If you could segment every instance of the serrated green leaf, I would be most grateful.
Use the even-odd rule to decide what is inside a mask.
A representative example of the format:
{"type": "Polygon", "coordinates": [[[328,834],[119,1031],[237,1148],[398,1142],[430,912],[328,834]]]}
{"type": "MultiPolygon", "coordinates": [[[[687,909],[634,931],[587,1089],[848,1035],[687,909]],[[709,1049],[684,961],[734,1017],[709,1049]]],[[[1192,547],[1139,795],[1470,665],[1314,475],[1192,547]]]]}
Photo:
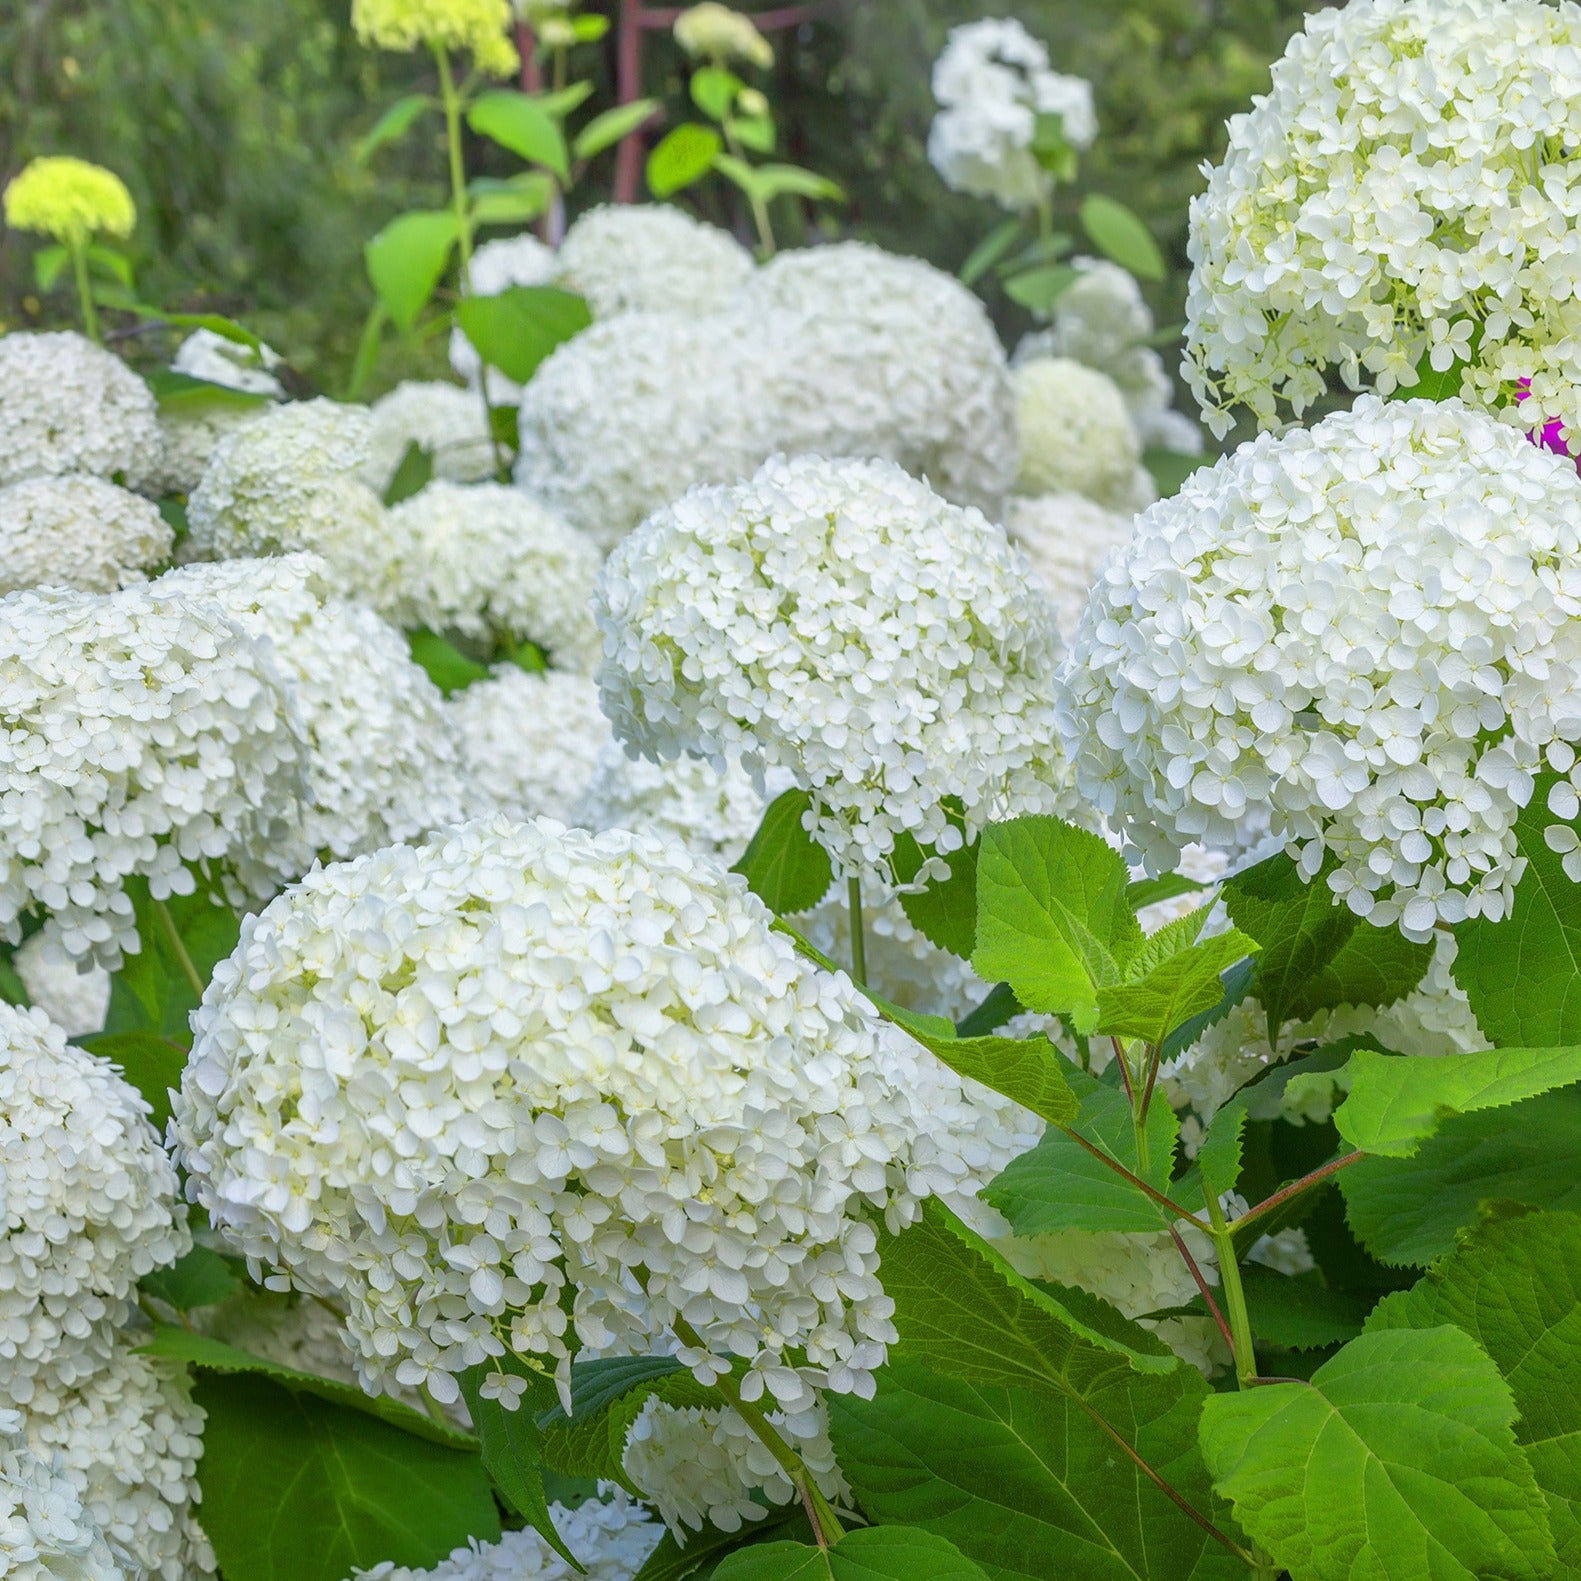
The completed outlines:
{"type": "Polygon", "coordinates": [[[1041,264],[1005,278],[1003,284],[1006,295],[1035,314],[1046,315],[1051,313],[1059,298],[1080,276],[1080,271],[1073,265],[1063,263],[1041,264]]]}
{"type": "Polygon", "coordinates": [[[573,142],[573,152],[579,160],[589,160],[633,134],[649,121],[659,109],[658,100],[641,99],[628,104],[617,106],[596,116],[579,131],[573,142]]]}
{"type": "Polygon", "coordinates": [[[703,1408],[719,1405],[717,1394],[697,1383],[688,1371],[674,1364],[666,1371],[649,1370],[644,1377],[627,1374],[628,1384],[617,1392],[605,1387],[597,1399],[574,1400],[575,1414],[568,1419],[559,1408],[540,1414],[540,1452],[544,1465],[571,1475],[628,1484],[623,1465],[624,1451],[630,1431],[651,1397],[680,1408],[703,1408]]]}
{"type": "Polygon", "coordinates": [[[396,217],[365,245],[365,261],[370,280],[390,319],[404,333],[410,331],[423,309],[429,304],[447,268],[459,236],[457,216],[451,211],[416,211],[396,217]]]}
{"type": "Polygon", "coordinates": [[[188,1057],[188,1046],[148,1029],[116,1033],[103,1033],[77,1039],[81,1046],[117,1067],[149,1105],[151,1122],[161,1135],[171,1117],[170,1093],[178,1089],[188,1057]]]}
{"type": "Polygon", "coordinates": [[[1012,217],[1001,222],[975,247],[961,267],[959,277],[963,285],[971,287],[1002,260],[1023,234],[1025,223],[1020,217],[1012,217]]]}
{"type": "Polygon", "coordinates": [[[446,697],[489,677],[489,670],[466,656],[445,639],[425,629],[417,629],[408,633],[408,644],[414,662],[418,664],[446,697]]]}
{"type": "Polygon", "coordinates": [[[1217,1199],[1235,1187],[1241,1173],[1243,1139],[1248,1110],[1245,1099],[1238,1096],[1223,1104],[1214,1114],[1196,1159],[1197,1168],[1202,1178],[1205,1196],[1217,1199]]]}
{"type": "Polygon", "coordinates": [[[413,94],[398,100],[385,111],[371,129],[355,146],[354,158],[360,163],[364,162],[379,148],[402,137],[408,132],[425,110],[435,105],[435,101],[425,94],[413,94]]]}
{"type": "Polygon", "coordinates": [[[411,1435],[373,1416],[308,1392],[287,1388],[269,1376],[211,1374],[199,1379],[193,1397],[206,1416],[198,1478],[202,1496],[202,1521],[227,1581],[335,1581],[386,1561],[426,1570],[469,1541],[497,1542],[501,1526],[487,1475],[475,1450],[459,1449],[411,1435]]]}
{"type": "MultiPolygon", "coordinates": [[[[183,1050],[190,1046],[189,1016],[199,1001],[170,933],[172,928],[200,981],[206,984],[217,962],[232,952],[239,938],[240,921],[207,879],[200,878],[193,895],[171,897],[161,908],[153,902],[142,879],[127,880],[126,893],[133,903],[140,943],[139,953],[125,957],[121,969],[112,976],[110,1003],[104,1033],[155,1032],[183,1050]]],[[[149,1044],[135,1056],[141,1081],[144,1055],[152,1062],[147,1070],[152,1078],[165,1074],[164,1054],[149,1044]]],[[[123,1053],[130,1068],[135,1058],[129,1047],[123,1053]]]]}
{"type": "Polygon", "coordinates": [[[1120,982],[1125,965],[1143,945],[1142,933],[1126,898],[1129,876],[1124,860],[1098,836],[1049,816],[1030,816],[991,826],[983,833],[978,865],[978,931],[972,964],[985,981],[1006,981],[1028,1010],[1069,1014],[1079,1032],[1092,1033],[1098,1018],[1098,988],[1120,982]]]}
{"type": "Polygon", "coordinates": [[[675,127],[655,146],[646,163],[646,180],[653,197],[663,200],[696,183],[712,170],[724,147],[722,138],[714,128],[688,122],[675,127]]]}
{"type": "Polygon", "coordinates": [[[1246,1262],[1240,1271],[1255,1339],[1274,1348],[1295,1351],[1322,1349],[1347,1342],[1361,1333],[1370,1303],[1370,1296],[1328,1289],[1313,1276],[1290,1277],[1256,1263],[1246,1262]]]}
{"type": "Polygon", "coordinates": [[[1152,280],[1164,280],[1166,271],[1164,259],[1151,233],[1143,222],[1126,206],[1102,194],[1090,193],[1082,200],[1079,215],[1083,229],[1102,253],[1137,276],[1152,280]]]}
{"type": "Polygon", "coordinates": [[[996,1036],[964,1038],[955,1035],[953,1027],[945,1037],[923,1027],[919,1018],[908,1018],[902,1023],[911,1035],[951,1069],[1015,1100],[1053,1125],[1072,1125],[1077,1118],[1078,1104],[1065,1075],[1063,1058],[1053,1043],[1043,1035],[1025,1039],[996,1036]]]}
{"type": "Polygon", "coordinates": [[[530,163],[544,166],[563,182],[569,181],[569,156],[559,119],[547,109],[541,99],[514,90],[498,89],[483,93],[467,111],[468,124],[473,130],[530,163]]]}
{"type": "Polygon", "coordinates": [[[219,1304],[237,1294],[245,1287],[227,1258],[205,1246],[195,1245],[172,1266],[156,1270],[142,1279],[138,1285],[141,1292],[182,1312],[219,1304]]]}
{"type": "MultiPolygon", "coordinates": [[[[1150,1047],[1160,1047],[1173,1031],[1219,1004],[1226,994],[1222,974],[1235,963],[1257,952],[1257,943],[1236,928],[1151,960],[1150,953],[1161,935],[1153,935],[1129,966],[1126,982],[1097,987],[1099,1033],[1143,1039],[1150,1047]]],[[[1201,911],[1170,926],[1183,927],[1206,914],[1201,911]]]]}
{"type": "Polygon", "coordinates": [[[1546,1499],[1561,1575],[1581,1575],[1581,1215],[1506,1208],[1479,1224],[1453,1252],[1413,1289],[1386,1297],[1368,1320],[1367,1329],[1430,1328],[1448,1322],[1467,1332],[1491,1358],[1510,1387],[1520,1415],[1515,1431],[1546,1499]]]}
{"type": "Polygon", "coordinates": [[[684,1581],[685,1577],[706,1572],[711,1576],[713,1562],[744,1545],[764,1540],[776,1540],[786,1527],[805,1520],[793,1506],[767,1509],[761,1518],[753,1522],[749,1534],[739,1529],[728,1532],[706,1523],[699,1532],[690,1532],[683,1546],[667,1531],[657,1547],[631,1581],[684,1581]]]}
{"type": "Polygon", "coordinates": [[[1279,1384],[1214,1396],[1203,1404],[1201,1446],[1217,1487],[1234,1502],[1242,1526],[1298,1581],[1365,1575],[1383,1581],[1538,1581],[1553,1574],[1554,1549],[1542,1496],[1511,1428],[1517,1412],[1508,1387],[1489,1358],[1459,1329],[1447,1326],[1418,1331],[1364,1333],[1315,1371],[1309,1384],[1279,1384]]]}
{"type": "Polygon", "coordinates": [[[715,1581],[987,1581],[982,1570],[947,1540],[929,1532],[895,1525],[852,1530],[826,1551],[814,1546],[784,1542],[763,1544],[731,1554],[715,1568],[715,1581]]]}
{"type": "Polygon", "coordinates": [[[1581,1080],[1581,1047],[1553,1049],[1503,1049],[1419,1059],[1383,1055],[1368,1049],[1357,1050],[1349,1060],[1350,1095],[1334,1114],[1334,1125],[1352,1146],[1375,1156],[1410,1157],[1437,1129],[1446,1116],[1504,1107],[1581,1080]]]}
{"type": "Polygon", "coordinates": [[[732,870],[746,877],[750,889],[777,915],[810,910],[822,901],[833,881],[833,868],[828,854],[804,827],[803,819],[812,805],[809,793],[800,788],[784,792],[771,803],[749,845],[732,870]]]}
{"type": "Polygon", "coordinates": [[[525,384],[554,349],[591,325],[592,316],[584,297],[552,287],[513,286],[493,295],[467,297],[456,306],[456,319],[464,334],[488,366],[497,368],[513,381],[525,384]]]}

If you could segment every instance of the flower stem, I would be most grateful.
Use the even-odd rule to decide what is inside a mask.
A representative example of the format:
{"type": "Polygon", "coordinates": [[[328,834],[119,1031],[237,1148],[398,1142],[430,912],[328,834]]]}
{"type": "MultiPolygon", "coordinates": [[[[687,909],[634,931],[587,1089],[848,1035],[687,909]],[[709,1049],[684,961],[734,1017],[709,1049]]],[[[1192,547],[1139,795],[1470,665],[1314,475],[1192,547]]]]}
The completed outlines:
{"type": "Polygon", "coordinates": [[[848,880],[848,903],[852,957],[852,977],[859,987],[867,987],[867,975],[865,951],[865,933],[860,878],[852,877],[848,880]]]}
{"type": "Polygon", "coordinates": [[[80,241],[75,240],[67,243],[86,334],[93,342],[102,344],[102,336],[89,276],[86,246],[80,241]]]}
{"type": "MultiPolygon", "coordinates": [[[[777,244],[767,207],[760,194],[748,188],[746,191],[758,236],[761,261],[773,258],[777,251],[777,244]]],[[[726,143],[733,157],[745,165],[749,164],[744,151],[726,121],[722,128],[726,143]]]]}
{"type": "Polygon", "coordinates": [[[1248,1310],[1235,1249],[1233,1232],[1216,1197],[1209,1194],[1207,1203],[1220,1269],[1221,1288],[1227,1313],[1238,1383],[1245,1388],[1258,1374],[1248,1310]]]}
{"type": "Polygon", "coordinates": [[[168,944],[185,976],[192,987],[199,1001],[204,997],[205,985],[182,939],[165,901],[155,900],[152,905],[159,919],[168,944]]]}

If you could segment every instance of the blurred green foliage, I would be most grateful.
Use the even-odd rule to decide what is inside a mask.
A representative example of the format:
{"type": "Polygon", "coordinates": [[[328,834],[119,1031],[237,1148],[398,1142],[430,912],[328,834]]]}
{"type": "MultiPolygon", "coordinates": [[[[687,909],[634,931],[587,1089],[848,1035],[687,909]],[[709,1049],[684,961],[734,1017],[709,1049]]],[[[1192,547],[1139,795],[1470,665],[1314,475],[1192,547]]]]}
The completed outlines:
{"type": "MultiPolygon", "coordinates": [[[[349,0],[268,0],[267,4],[217,5],[211,0],[12,0],[0,6],[0,180],[40,152],[71,152],[113,167],[132,187],[142,217],[135,245],[141,294],[169,306],[217,308],[243,318],[325,388],[339,388],[371,297],[360,260],[362,243],[394,213],[442,202],[440,125],[430,119],[406,142],[359,165],[353,145],[392,100],[424,82],[424,61],[362,50],[348,28],[349,0]]],[[[852,195],[847,209],[821,221],[953,269],[1000,215],[988,205],[947,192],[926,162],[931,64],[950,26],[985,15],[1016,15],[1050,44],[1056,66],[1091,78],[1098,92],[1102,137],[1083,163],[1082,186],[1118,195],[1145,217],[1175,270],[1154,296],[1163,321],[1177,321],[1184,283],[1186,203],[1202,182],[1197,166],[1221,147],[1225,117],[1245,107],[1306,8],[1299,0],[847,0],[815,22],[776,37],[778,58],[768,87],[781,115],[782,155],[832,176],[852,195]]],[[[30,240],[0,231],[0,320],[13,326],[60,321],[66,306],[33,294],[30,240]]],[[[684,69],[667,36],[650,35],[645,85],[685,116],[684,69]]],[[[392,347],[379,367],[381,383],[441,359],[436,342],[392,347]]],[[[578,60],[599,77],[600,103],[609,103],[607,52],[588,50],[578,60]]],[[[580,208],[607,192],[608,155],[575,199],[580,208]]],[[[740,225],[726,193],[708,194],[709,218],[740,225]]],[[[793,220],[781,226],[792,243],[806,237],[793,220]]]]}

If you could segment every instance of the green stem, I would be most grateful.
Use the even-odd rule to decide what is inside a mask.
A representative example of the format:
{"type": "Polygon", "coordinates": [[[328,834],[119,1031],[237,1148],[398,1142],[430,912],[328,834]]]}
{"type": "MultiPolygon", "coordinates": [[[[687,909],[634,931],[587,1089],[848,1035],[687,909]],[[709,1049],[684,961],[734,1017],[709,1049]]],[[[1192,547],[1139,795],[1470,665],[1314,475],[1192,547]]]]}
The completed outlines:
{"type": "Polygon", "coordinates": [[[344,397],[349,403],[358,401],[373,369],[378,353],[383,331],[388,321],[388,314],[382,302],[376,301],[369,314],[361,334],[344,397]]]}
{"type": "MultiPolygon", "coordinates": [[[[758,193],[748,190],[747,194],[758,236],[762,260],[774,257],[777,251],[777,244],[767,207],[758,193]]],[[[731,155],[744,164],[748,164],[744,151],[728,126],[728,122],[721,127],[731,155]]]]}
{"type": "Polygon", "coordinates": [[[848,903],[852,957],[852,977],[859,987],[867,987],[867,975],[865,951],[865,933],[861,887],[859,878],[851,877],[848,881],[848,903]]]}
{"type": "Polygon", "coordinates": [[[160,920],[167,942],[179,965],[199,1000],[204,997],[205,985],[181,938],[173,918],[165,902],[156,899],[153,903],[156,914],[160,920]]]}
{"type": "Polygon", "coordinates": [[[1221,1283],[1229,1325],[1238,1383],[1245,1388],[1258,1374],[1248,1310],[1235,1249],[1233,1232],[1216,1197],[1209,1193],[1207,1206],[1212,1225],[1212,1234],[1218,1253],[1221,1283]]]}
{"type": "Polygon", "coordinates": [[[1054,217],[1052,202],[1046,194],[1039,194],[1036,207],[1039,239],[1045,243],[1051,241],[1054,233],[1053,227],[1054,217]]]}
{"type": "Polygon", "coordinates": [[[96,343],[102,343],[102,336],[90,282],[86,246],[80,241],[67,242],[73,273],[87,337],[96,343]]]}

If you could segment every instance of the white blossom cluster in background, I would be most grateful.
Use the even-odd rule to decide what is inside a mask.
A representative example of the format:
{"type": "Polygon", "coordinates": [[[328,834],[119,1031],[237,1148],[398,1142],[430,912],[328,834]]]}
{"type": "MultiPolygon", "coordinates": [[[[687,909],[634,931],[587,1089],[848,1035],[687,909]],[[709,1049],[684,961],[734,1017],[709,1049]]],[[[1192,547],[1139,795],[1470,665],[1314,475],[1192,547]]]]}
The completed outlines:
{"type": "Polygon", "coordinates": [[[1091,86],[1085,80],[1052,70],[1047,48],[1014,19],[987,19],[954,28],[933,69],[932,91],[939,106],[928,139],[928,157],[947,185],[959,192],[991,199],[1007,209],[1020,212],[1047,202],[1054,183],[1034,152],[1042,118],[1057,117],[1058,138],[1072,150],[1085,150],[1095,140],[1098,130],[1091,86]]]}
{"type": "Polygon", "coordinates": [[[605,563],[597,612],[605,637],[602,706],[626,744],[662,760],[687,752],[744,764],[756,777],[782,770],[813,795],[814,832],[842,874],[894,886],[888,865],[902,834],[946,856],[993,819],[1070,808],[1066,769],[1054,740],[1055,672],[1060,647],[1053,617],[1024,559],[980,513],[950,505],[889,463],[805,459],[771,461],[748,484],[693,490],[624,541],[605,563]],[[946,818],[946,797],[960,799],[966,832],[946,818]]]}
{"type": "Polygon", "coordinates": [[[197,486],[216,448],[226,436],[256,419],[270,402],[283,399],[286,391],[274,371],[282,361],[270,347],[252,348],[207,329],[198,329],[183,342],[172,359],[172,371],[258,400],[245,404],[221,397],[160,410],[159,419],[162,449],[150,492],[188,494],[197,486]]]}
{"type": "Polygon", "coordinates": [[[1035,358],[1020,362],[1012,372],[1021,456],[1015,491],[1023,497],[1075,492],[1107,510],[1130,516],[1156,499],[1156,490],[1142,462],[1142,440],[1119,389],[1108,376],[1068,358],[1035,358]]]}
{"type": "Polygon", "coordinates": [[[1566,0],[1356,0],[1312,14],[1273,68],[1270,92],[1229,123],[1229,149],[1192,205],[1186,369],[1214,432],[1226,433],[1237,405],[1271,426],[1286,406],[1298,416],[1324,392],[1331,369],[1352,388],[1410,386],[1424,358],[1441,374],[1462,362],[1458,391],[1469,400],[1530,428],[1560,417],[1574,428],[1581,410],[1581,353],[1574,336],[1574,303],[1581,271],[1573,244],[1576,172],[1574,125],[1581,108],[1581,8],[1566,0]],[[1529,399],[1516,414],[1513,397],[1529,378],[1529,399]]]}
{"type": "Polygon", "coordinates": [[[1062,635],[1072,634],[1086,606],[1097,572],[1110,552],[1123,546],[1130,538],[1135,518],[1131,512],[1110,510],[1079,493],[1056,492],[1033,495],[1013,495],[1007,504],[1003,524],[1012,542],[1025,553],[1038,579],[1051,598],[1062,635]]]}
{"type": "MultiPolygon", "coordinates": [[[[876,1225],[903,1226],[926,1194],[969,1195],[1009,1159],[1010,1150],[938,1135],[933,1112],[956,1082],[940,1064],[925,1082],[905,1041],[876,1024],[850,982],[805,965],[740,880],[659,836],[487,821],[315,873],[245,925],[240,949],[219,967],[200,1011],[172,1127],[193,1197],[253,1268],[344,1304],[362,1378],[374,1389],[388,1376],[454,1400],[456,1372],[512,1350],[554,1368],[564,1389],[574,1346],[646,1355],[653,1335],[684,1320],[704,1348],[682,1336],[681,1360],[706,1384],[729,1355],[746,1363],[741,1386],[790,1413],[810,1409],[817,1388],[865,1392],[893,1334],[878,1269],[876,1225]],[[431,1007],[447,992],[457,1011],[438,1021],[431,1007]]],[[[984,1136],[1007,1132],[1008,1100],[994,1101],[984,1136]]]]}
{"type": "Polygon", "coordinates": [[[36,477],[0,488],[0,594],[43,584],[103,593],[142,579],[142,572],[168,560],[174,536],[155,504],[102,478],[84,474],[36,477]]]}
{"type": "Polygon", "coordinates": [[[1382,404],[1372,397],[1310,429],[1263,437],[1189,479],[1179,494],[1141,516],[1129,545],[1103,571],[1063,669],[1062,721],[1080,789],[1157,871],[1168,869],[1188,842],[1226,849],[1250,812],[1263,808],[1308,880],[1322,880],[1358,914],[1421,941],[1441,922],[1506,915],[1520,867],[1513,826],[1545,765],[1571,776],[1549,803],[1558,821],[1573,813],[1581,771],[1570,743],[1581,735],[1581,492],[1573,464],[1529,444],[1518,431],[1456,402],[1382,404]]]}
{"type": "Polygon", "coordinates": [[[480,483],[493,477],[497,464],[485,407],[480,392],[439,381],[404,381],[372,405],[368,455],[360,475],[382,498],[412,445],[428,453],[435,478],[457,483],[480,483]]]}

